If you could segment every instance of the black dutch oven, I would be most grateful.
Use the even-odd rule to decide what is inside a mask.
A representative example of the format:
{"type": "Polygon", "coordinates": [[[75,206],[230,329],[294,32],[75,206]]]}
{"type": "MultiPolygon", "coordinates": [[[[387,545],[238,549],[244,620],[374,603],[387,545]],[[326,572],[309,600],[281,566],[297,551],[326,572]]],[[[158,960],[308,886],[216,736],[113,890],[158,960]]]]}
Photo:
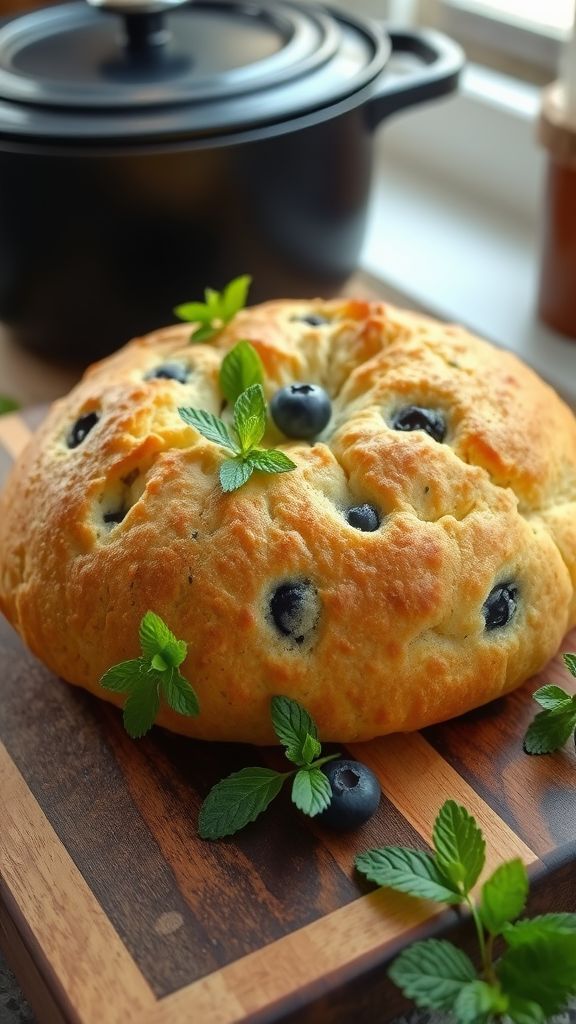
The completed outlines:
{"type": "Polygon", "coordinates": [[[374,129],[395,111],[454,91],[462,64],[461,49],[444,37],[428,31],[396,32],[356,15],[311,4],[257,0],[95,0],[61,5],[0,23],[0,317],[20,343],[47,355],[84,362],[107,353],[132,336],[172,321],[174,304],[201,296],[205,284],[218,287],[242,272],[253,274],[253,301],[272,296],[333,294],[354,270],[362,241],[370,186],[374,129]],[[387,62],[396,53],[411,54],[412,68],[401,77],[386,75],[387,62]]]}

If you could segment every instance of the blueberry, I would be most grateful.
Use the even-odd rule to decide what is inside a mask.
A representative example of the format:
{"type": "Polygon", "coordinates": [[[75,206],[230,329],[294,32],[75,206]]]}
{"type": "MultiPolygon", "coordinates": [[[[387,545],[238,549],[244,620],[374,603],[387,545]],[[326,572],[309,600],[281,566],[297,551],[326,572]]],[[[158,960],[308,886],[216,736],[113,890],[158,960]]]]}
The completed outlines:
{"type": "Polygon", "coordinates": [[[392,427],[397,430],[408,431],[423,430],[431,437],[438,442],[442,442],[446,434],[446,423],[443,415],[436,410],[411,405],[402,408],[395,413],[392,420],[392,427]]]}
{"type": "Polygon", "coordinates": [[[182,362],[172,361],[161,364],[144,375],[146,380],[153,379],[166,379],[175,380],[183,384],[187,383],[188,377],[188,372],[186,367],[182,362]]]}
{"type": "Polygon", "coordinates": [[[380,522],[380,518],[376,509],[368,503],[349,508],[346,514],[346,518],[349,525],[363,532],[373,532],[378,529],[380,522]]]}
{"type": "Polygon", "coordinates": [[[305,323],[309,325],[314,327],[319,326],[324,326],[330,322],[327,318],[319,314],[308,314],[300,317],[295,317],[294,320],[305,323]]]}
{"type": "Polygon", "coordinates": [[[99,415],[95,412],[90,412],[78,418],[71,429],[67,439],[68,448],[74,448],[81,444],[89,433],[99,420],[99,415]]]}
{"type": "Polygon", "coordinates": [[[274,592],[270,601],[270,611],[273,622],[280,633],[297,643],[301,644],[316,626],[319,616],[320,608],[317,591],[311,582],[306,580],[281,584],[274,592]]]}
{"type": "Polygon", "coordinates": [[[110,524],[117,524],[121,523],[127,514],[127,509],[121,508],[116,510],[104,513],[103,518],[105,523],[110,524]]]}
{"type": "Polygon", "coordinates": [[[329,807],[319,815],[316,820],[332,828],[343,831],[357,828],[369,819],[377,810],[380,800],[381,793],[379,781],[373,772],[360,762],[348,760],[334,760],[323,766],[322,770],[329,779],[333,795],[329,807]]]}
{"type": "Polygon", "coordinates": [[[500,584],[493,588],[483,605],[483,612],[485,620],[485,627],[487,631],[503,627],[511,620],[516,611],[518,602],[518,589],[513,583],[500,584]]]}
{"type": "Polygon", "coordinates": [[[325,390],[318,385],[302,383],[295,383],[280,389],[273,396],[270,405],[270,411],[275,424],[286,436],[301,439],[309,439],[320,433],[328,423],[331,415],[331,401],[325,390]]]}

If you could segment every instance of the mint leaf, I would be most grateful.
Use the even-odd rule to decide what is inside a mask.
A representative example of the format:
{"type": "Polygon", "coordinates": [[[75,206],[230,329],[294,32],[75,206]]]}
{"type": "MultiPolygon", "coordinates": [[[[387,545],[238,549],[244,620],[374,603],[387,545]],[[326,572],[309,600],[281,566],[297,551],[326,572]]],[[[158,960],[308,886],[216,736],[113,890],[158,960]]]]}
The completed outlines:
{"type": "Polygon", "coordinates": [[[490,1013],[504,1013],[507,1009],[508,1001],[499,988],[480,980],[475,980],[465,985],[458,994],[453,1009],[456,1018],[459,1024],[475,1024],[486,1021],[490,1013]]]}
{"type": "Polygon", "coordinates": [[[436,851],[438,867],[445,876],[451,880],[455,887],[467,895],[477,880],[485,863],[485,841],[481,831],[475,820],[464,807],[451,800],[444,803],[435,821],[433,832],[433,843],[436,851]]]}
{"type": "Polygon", "coordinates": [[[240,440],[242,452],[245,456],[262,438],[266,428],[266,404],[263,389],[260,384],[253,384],[239,396],[234,405],[234,427],[240,440]]]}
{"type": "Polygon", "coordinates": [[[291,796],[293,802],[299,810],[310,817],[313,817],[325,810],[331,804],[332,792],[329,780],[320,768],[304,767],[299,770],[294,777],[291,796]]]}
{"type": "Polygon", "coordinates": [[[220,483],[223,491],[228,492],[233,491],[245,484],[252,474],[253,468],[249,462],[245,461],[240,458],[228,459],[221,464],[219,472],[220,483]]]}
{"type": "Polygon", "coordinates": [[[175,315],[179,318],[185,321],[205,324],[209,323],[211,316],[211,311],[209,307],[206,303],[196,302],[189,302],[177,306],[174,310],[175,315]]]}
{"type": "Polygon", "coordinates": [[[288,472],[296,468],[296,464],[287,456],[283,452],[273,449],[254,449],[248,453],[247,458],[252,466],[257,470],[268,473],[281,473],[288,472]]]}
{"type": "Polygon", "coordinates": [[[302,765],[306,763],[307,759],[304,755],[304,748],[308,736],[313,740],[318,741],[318,732],[316,724],[306,709],[296,701],[285,696],[277,695],[271,699],[271,715],[273,728],[280,742],[285,748],[286,757],[295,764],[302,765]]]}
{"type": "Polygon", "coordinates": [[[190,337],[190,342],[201,343],[212,339],[218,332],[220,328],[219,326],[213,326],[209,324],[206,324],[194,330],[190,337]]]}
{"type": "Polygon", "coordinates": [[[161,654],[155,654],[151,660],[151,667],[155,670],[161,673],[167,671],[170,667],[164,659],[161,654]]]}
{"type": "Polygon", "coordinates": [[[145,670],[144,662],[140,658],[122,662],[112,667],[104,673],[99,682],[102,687],[112,692],[130,692],[135,685],[139,680],[141,675],[145,670]]]}
{"type": "Polygon", "coordinates": [[[21,407],[19,402],[7,396],[0,395],[0,415],[10,413],[16,411],[21,407]]]}
{"type": "Polygon", "coordinates": [[[558,686],[550,684],[544,686],[537,690],[532,694],[533,699],[543,707],[548,710],[555,710],[563,708],[572,703],[571,695],[558,686]]]}
{"type": "Polygon", "coordinates": [[[306,733],[306,736],[302,745],[301,752],[301,756],[302,760],[305,764],[309,764],[317,758],[321,752],[321,743],[309,733],[306,733]]]}
{"type": "MultiPolygon", "coordinates": [[[[144,657],[150,660],[157,654],[162,655],[180,643],[161,618],[154,612],[148,610],[142,618],[139,629],[140,644],[144,657]]],[[[184,658],[186,651],[186,644],[184,644],[184,658]]],[[[170,665],[169,659],[165,657],[165,661],[170,665]]]]}
{"type": "Polygon", "coordinates": [[[535,755],[540,755],[554,752],[562,748],[576,727],[576,703],[571,699],[569,704],[553,710],[545,710],[537,714],[530,725],[524,737],[523,746],[525,753],[535,755]]]}
{"type": "Polygon", "coordinates": [[[391,846],[370,850],[356,857],[355,864],[357,870],[368,879],[378,885],[387,887],[417,897],[452,904],[461,903],[462,897],[454,884],[441,873],[434,858],[427,853],[400,847],[391,846]]]}
{"type": "Polygon", "coordinates": [[[576,678],[576,653],[564,653],[562,656],[566,667],[572,676],[576,678]]]}
{"type": "Polygon", "coordinates": [[[546,1016],[540,1006],[533,1002],[517,997],[510,997],[505,1019],[510,1020],[516,1024],[546,1024],[546,1016]]]}
{"type": "Polygon", "coordinates": [[[389,976],[408,998],[412,998],[418,1007],[445,1010],[451,1009],[463,986],[468,983],[476,980],[476,972],[472,963],[466,954],[447,941],[431,939],[414,944],[400,954],[389,969],[389,976]]]}
{"type": "Polygon", "coordinates": [[[251,276],[247,275],[242,275],[232,280],[225,288],[221,294],[220,299],[219,311],[222,318],[226,323],[231,321],[240,310],[245,307],[248,293],[252,280],[251,276]]]}
{"type": "Polygon", "coordinates": [[[189,716],[197,716],[200,710],[197,696],[192,686],[175,667],[163,676],[162,685],[163,693],[170,708],[180,715],[189,716]]]}
{"type": "Polygon", "coordinates": [[[222,393],[229,402],[233,404],[246,389],[254,384],[264,384],[264,374],[261,360],[255,348],[248,341],[244,340],[236,344],[226,355],[221,366],[219,376],[219,382],[222,393]]]}
{"type": "Polygon", "coordinates": [[[549,1016],[562,1010],[568,997],[576,993],[576,934],[563,934],[557,933],[535,938],[528,944],[523,944],[507,949],[500,960],[495,966],[496,972],[505,994],[536,1003],[541,1007],[545,1015],[549,1016]]]}
{"type": "Polygon", "coordinates": [[[199,819],[199,834],[201,838],[215,839],[234,834],[259,816],[279,793],[286,776],[270,769],[257,767],[244,769],[229,776],[215,785],[210,791],[201,808],[199,819]]]}
{"type": "Polygon", "coordinates": [[[238,448],[231,436],[224,422],[214,415],[206,411],[180,407],[178,410],[180,416],[188,425],[193,427],[207,439],[217,444],[238,453],[238,448]]]}
{"type": "Polygon", "coordinates": [[[141,677],[137,686],[131,689],[124,708],[123,717],[124,726],[128,734],[135,739],[144,736],[152,727],[159,709],[159,680],[157,675],[148,674],[141,677]]]}
{"type": "Polygon", "coordinates": [[[480,907],[480,916],[487,930],[493,935],[498,935],[506,924],[518,917],[524,908],[528,893],[528,878],[525,866],[520,859],[515,859],[500,865],[483,885],[480,907]]]}
{"type": "Polygon", "coordinates": [[[504,937],[510,947],[528,944],[538,939],[545,938],[551,935],[576,933],[576,914],[570,913],[550,913],[507,925],[503,930],[504,937]]]}

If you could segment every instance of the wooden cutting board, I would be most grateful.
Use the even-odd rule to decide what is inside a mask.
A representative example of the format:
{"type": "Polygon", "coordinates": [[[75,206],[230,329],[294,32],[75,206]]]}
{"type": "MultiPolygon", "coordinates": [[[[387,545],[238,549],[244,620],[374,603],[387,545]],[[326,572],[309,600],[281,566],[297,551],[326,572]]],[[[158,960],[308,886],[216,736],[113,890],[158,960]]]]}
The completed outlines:
{"type": "MultiPolygon", "coordinates": [[[[265,816],[234,839],[209,844],[196,838],[197,809],[212,784],[230,771],[274,758],[273,752],[193,742],[158,729],[136,743],[125,735],[118,710],[58,681],[31,656],[5,622],[0,627],[0,941],[40,1021],[85,1024],[218,1024],[279,1022],[305,1024],[374,1024],[388,1020],[405,1005],[386,978],[386,966],[403,945],[423,935],[456,933],[466,945],[470,929],[458,913],[385,891],[373,892],[353,873],[354,855],[374,845],[398,844],[427,848],[436,811],[447,797],[461,801],[476,815],[487,835],[489,866],[516,855],[525,859],[534,878],[531,910],[576,910],[576,754],[573,747],[552,757],[528,758],[521,750],[521,737],[536,708],[529,695],[543,681],[568,683],[559,658],[520,691],[457,720],[413,735],[390,737],[349,748],[349,752],[371,766],[381,779],[383,795],[379,813],[356,834],[332,835],[300,816],[282,796],[265,816]]],[[[0,479],[42,416],[44,409],[0,418],[0,479]]],[[[576,650],[576,630],[563,647],[576,650]]]]}

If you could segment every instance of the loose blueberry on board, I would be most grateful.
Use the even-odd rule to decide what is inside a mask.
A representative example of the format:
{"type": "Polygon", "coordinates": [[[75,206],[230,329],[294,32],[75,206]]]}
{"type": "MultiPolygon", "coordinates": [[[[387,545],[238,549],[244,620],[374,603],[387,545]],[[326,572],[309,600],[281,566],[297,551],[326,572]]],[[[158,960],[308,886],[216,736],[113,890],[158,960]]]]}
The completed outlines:
{"type": "Polygon", "coordinates": [[[392,419],[392,424],[393,429],[404,431],[410,431],[423,430],[431,437],[438,442],[442,442],[446,434],[446,424],[443,415],[437,410],[411,405],[402,408],[395,413],[392,419]]]}
{"type": "Polygon", "coordinates": [[[379,805],[381,793],[379,781],[373,772],[366,766],[360,762],[342,759],[329,762],[323,766],[322,770],[328,778],[332,789],[332,800],[327,809],[317,816],[317,821],[334,829],[343,831],[355,829],[368,820],[375,812],[379,805]]]}
{"type": "Polygon", "coordinates": [[[274,592],[270,601],[270,612],[275,625],[279,632],[300,645],[316,626],[320,611],[319,601],[317,591],[311,582],[306,580],[281,584],[274,592]]]}
{"type": "Polygon", "coordinates": [[[368,503],[352,507],[347,510],[346,518],[349,525],[363,532],[373,532],[378,529],[380,522],[380,518],[376,509],[368,503]]]}
{"type": "Polygon", "coordinates": [[[518,588],[513,584],[509,582],[494,587],[483,605],[483,612],[485,620],[485,627],[487,631],[503,627],[511,620],[517,608],[518,600],[518,588]]]}
{"type": "Polygon", "coordinates": [[[95,412],[90,412],[78,418],[71,429],[67,439],[68,448],[75,448],[81,444],[89,433],[99,420],[99,415],[95,412]]]}
{"type": "Polygon", "coordinates": [[[276,425],[286,436],[299,439],[311,439],[321,432],[327,424],[331,415],[331,401],[325,390],[317,385],[305,383],[294,383],[280,389],[274,395],[270,403],[270,412],[276,425]]]}
{"type": "Polygon", "coordinates": [[[314,327],[319,326],[324,326],[330,322],[328,319],[320,314],[309,314],[293,318],[296,321],[302,322],[314,327]]]}
{"type": "Polygon", "coordinates": [[[183,363],[175,361],[170,361],[160,365],[148,372],[145,376],[145,380],[156,379],[166,379],[175,380],[183,384],[187,383],[188,377],[188,372],[186,367],[183,363]]]}

